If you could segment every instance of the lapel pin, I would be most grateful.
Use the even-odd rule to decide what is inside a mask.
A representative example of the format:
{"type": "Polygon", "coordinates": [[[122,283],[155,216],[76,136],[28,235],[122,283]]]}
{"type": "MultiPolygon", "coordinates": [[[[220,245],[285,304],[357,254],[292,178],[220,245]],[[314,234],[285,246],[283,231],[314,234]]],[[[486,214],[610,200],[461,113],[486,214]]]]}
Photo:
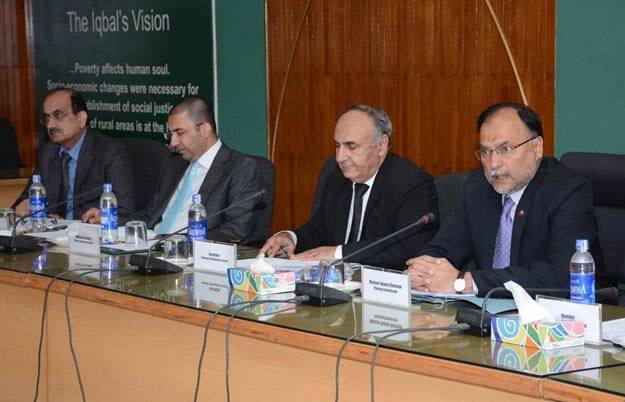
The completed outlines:
{"type": "Polygon", "coordinates": [[[521,210],[517,212],[517,216],[519,217],[523,217],[525,214],[526,213],[522,210],[521,210]]]}

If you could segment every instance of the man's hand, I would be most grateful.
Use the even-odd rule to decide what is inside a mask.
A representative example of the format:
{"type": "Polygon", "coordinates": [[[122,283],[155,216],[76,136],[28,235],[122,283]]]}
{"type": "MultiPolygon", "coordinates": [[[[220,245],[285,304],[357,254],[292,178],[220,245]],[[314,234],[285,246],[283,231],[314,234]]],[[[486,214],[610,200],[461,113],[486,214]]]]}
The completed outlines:
{"type": "Polygon", "coordinates": [[[86,223],[97,224],[101,223],[100,222],[100,210],[97,208],[91,208],[85,212],[82,216],[82,221],[86,223]]]}
{"type": "Polygon", "coordinates": [[[15,209],[15,213],[17,217],[22,217],[28,215],[30,212],[30,204],[29,199],[24,199],[17,205],[15,209]]]}
{"type": "MultiPolygon", "coordinates": [[[[408,268],[404,273],[410,275],[411,279],[411,288],[424,292],[445,293],[455,293],[453,283],[457,277],[459,272],[446,258],[437,258],[429,256],[420,256],[407,261],[408,268]]],[[[472,286],[467,280],[467,286],[472,292],[472,286]]]]}
{"type": "Polygon", "coordinates": [[[269,238],[261,249],[259,254],[264,253],[268,257],[274,257],[282,251],[286,252],[287,256],[290,258],[292,257],[295,249],[295,245],[292,238],[288,233],[283,232],[275,235],[269,238]]]}
{"type": "Polygon", "coordinates": [[[312,249],[311,249],[293,256],[293,259],[296,259],[306,261],[326,259],[334,259],[335,257],[336,246],[324,246],[312,249]]]}
{"type": "MultiPolygon", "coordinates": [[[[454,317],[421,310],[413,310],[411,313],[411,327],[426,328],[443,327],[451,325],[455,323],[455,319],[454,317]]],[[[451,332],[447,331],[438,330],[436,331],[429,331],[415,332],[411,335],[415,338],[424,339],[441,339],[448,336],[451,332]]]]}

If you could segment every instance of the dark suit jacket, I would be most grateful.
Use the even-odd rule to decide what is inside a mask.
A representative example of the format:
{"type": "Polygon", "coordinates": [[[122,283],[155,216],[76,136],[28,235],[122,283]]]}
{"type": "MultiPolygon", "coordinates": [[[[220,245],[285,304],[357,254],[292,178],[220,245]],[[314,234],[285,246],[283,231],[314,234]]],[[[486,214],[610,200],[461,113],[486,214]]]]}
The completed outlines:
{"type": "MultiPolygon", "coordinates": [[[[78,158],[74,183],[74,197],[98,187],[102,189],[103,183],[111,183],[118,202],[118,214],[127,214],[135,210],[134,178],[131,158],[126,148],[109,137],[88,129],[85,136],[78,158]]],[[[38,163],[33,174],[39,174],[47,193],[47,200],[49,206],[59,201],[62,173],[61,159],[58,155],[60,146],[50,141],[47,141],[40,145],[38,152],[38,163]]],[[[98,191],[74,202],[73,219],[80,219],[83,213],[91,207],[99,208],[99,198],[102,191],[98,191]]],[[[14,204],[14,207],[24,199],[29,197],[28,192],[32,178],[14,204]]],[[[47,213],[52,214],[58,213],[58,208],[53,208],[47,213]]]]}
{"type": "MultiPolygon", "coordinates": [[[[483,169],[474,170],[465,182],[462,201],[431,242],[419,254],[447,258],[456,268],[468,256],[473,256],[478,267],[471,273],[481,296],[494,287],[502,286],[505,281],[512,280],[527,288],[569,288],[569,263],[574,252],[576,239],[585,238],[596,245],[596,226],[593,209],[593,194],[591,186],[587,180],[577,176],[553,158],[543,158],[536,174],[527,186],[517,207],[514,220],[511,245],[510,267],[493,271],[492,264],[495,241],[502,209],[502,196],[495,191],[486,179],[483,169]]],[[[601,253],[597,248],[592,251],[598,270],[602,269],[601,253]]]]}
{"type": "MultiPolygon", "coordinates": [[[[352,182],[344,177],[340,170],[331,173],[326,180],[322,192],[319,210],[306,224],[294,230],[297,236],[297,252],[321,246],[334,246],[342,244],[344,256],[416,221],[426,213],[431,212],[438,215],[437,198],[434,182],[431,176],[408,160],[389,152],[380,168],[371,191],[365,212],[360,241],[344,245],[352,194],[352,182]]],[[[425,243],[431,239],[436,229],[436,225],[430,225],[422,229],[411,230],[402,235],[387,241],[356,256],[351,260],[370,265],[403,270],[407,259],[411,258],[425,243]]]]}
{"type": "MultiPolygon", "coordinates": [[[[200,193],[208,216],[234,203],[249,197],[262,188],[261,179],[256,163],[252,158],[230,149],[222,141],[222,145],[215,158],[200,188],[200,193]]],[[[260,197],[243,203],[222,214],[207,219],[207,232],[210,238],[225,239],[242,239],[250,236],[258,218],[259,209],[254,207],[260,202],[260,197]]],[[[123,222],[137,219],[146,221],[149,228],[153,228],[160,221],[172,195],[173,195],[189,164],[178,155],[169,162],[166,172],[148,208],[143,211],[119,218],[123,222]]]]}

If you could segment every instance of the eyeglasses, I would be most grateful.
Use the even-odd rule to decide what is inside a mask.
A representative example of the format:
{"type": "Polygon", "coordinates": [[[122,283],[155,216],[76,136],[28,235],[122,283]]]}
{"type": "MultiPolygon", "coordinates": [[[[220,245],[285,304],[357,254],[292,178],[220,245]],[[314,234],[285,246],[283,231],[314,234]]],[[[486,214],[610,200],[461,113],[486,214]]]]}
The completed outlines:
{"type": "Polygon", "coordinates": [[[40,117],[40,122],[43,126],[47,126],[47,125],[51,119],[53,119],[59,122],[62,122],[69,114],[69,112],[65,112],[60,110],[55,110],[51,115],[45,114],[40,117]]]}
{"type": "MultiPolygon", "coordinates": [[[[179,137],[181,137],[190,129],[179,129],[177,130],[171,131],[167,131],[163,133],[164,138],[169,142],[173,137],[175,135],[179,137]]],[[[195,125],[193,129],[196,129],[207,122],[202,122],[195,125]]]]}
{"type": "Polygon", "coordinates": [[[538,137],[532,137],[527,140],[514,146],[504,144],[492,149],[485,148],[481,148],[475,151],[476,158],[480,161],[485,161],[491,158],[493,152],[494,152],[501,157],[505,158],[511,156],[514,150],[523,145],[538,137]]]}

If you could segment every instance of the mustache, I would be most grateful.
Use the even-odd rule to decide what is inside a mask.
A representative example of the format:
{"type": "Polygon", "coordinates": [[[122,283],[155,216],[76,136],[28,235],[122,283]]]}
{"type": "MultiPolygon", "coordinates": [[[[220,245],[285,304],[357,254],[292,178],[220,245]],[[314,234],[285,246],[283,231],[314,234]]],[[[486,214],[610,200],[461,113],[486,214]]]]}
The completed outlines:
{"type": "Polygon", "coordinates": [[[58,134],[56,133],[62,134],[62,130],[61,130],[58,128],[52,128],[48,130],[48,133],[52,135],[53,134],[58,134]]]}
{"type": "Polygon", "coordinates": [[[508,172],[506,170],[500,169],[493,169],[492,171],[491,169],[490,175],[491,177],[500,176],[504,176],[508,175],[508,172]]]}

